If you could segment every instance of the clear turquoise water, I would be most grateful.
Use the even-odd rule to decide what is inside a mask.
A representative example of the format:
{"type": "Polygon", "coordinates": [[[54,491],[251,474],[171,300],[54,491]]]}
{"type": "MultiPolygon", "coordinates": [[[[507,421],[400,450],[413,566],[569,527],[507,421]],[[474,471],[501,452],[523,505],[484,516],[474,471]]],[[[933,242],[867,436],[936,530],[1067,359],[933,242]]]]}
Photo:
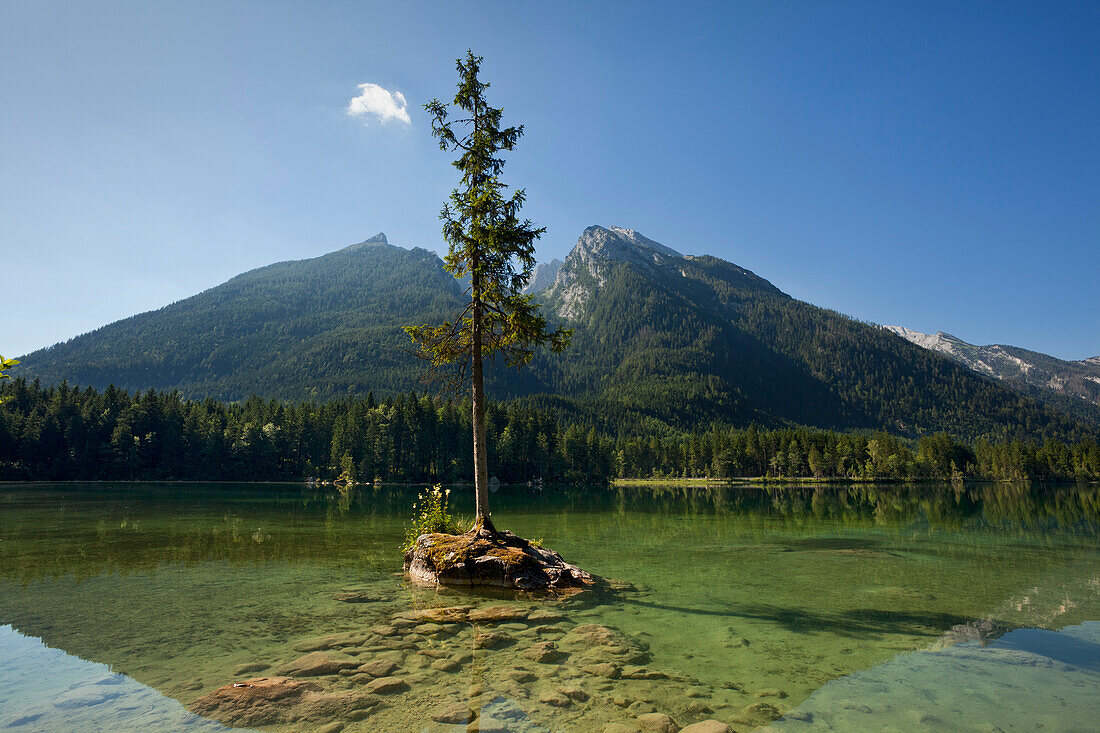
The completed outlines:
{"type": "MultiPolygon", "coordinates": [[[[185,712],[196,700],[229,683],[264,674],[304,654],[293,647],[329,634],[377,629],[416,608],[458,604],[551,608],[565,617],[555,624],[461,625],[434,636],[393,628],[358,646],[322,650],[333,659],[391,659],[410,689],[384,696],[365,719],[282,720],[268,730],[313,730],[330,721],[348,730],[464,730],[432,721],[432,714],[457,702],[479,711],[482,730],[600,730],[609,722],[631,725],[646,711],[666,712],[681,726],[704,719],[722,720],[740,732],[767,725],[780,730],[1095,730],[1100,696],[1100,489],[1019,485],[581,489],[537,491],[506,487],[493,497],[496,524],[538,539],[590,571],[621,582],[618,590],[566,600],[489,597],[415,589],[401,578],[399,547],[415,491],[388,487],[345,494],[263,485],[68,485],[0,486],[0,725],[19,731],[94,730],[186,730],[215,725],[185,712]],[[607,679],[589,670],[601,662],[622,660],[572,629],[592,624],[609,628],[658,679],[607,679]],[[536,664],[525,655],[532,643],[552,638],[568,655],[556,664],[536,664]],[[508,638],[503,649],[479,649],[474,634],[491,630],[508,638]],[[442,655],[459,661],[448,672],[429,665],[442,655]],[[338,601],[341,592],[361,592],[370,602],[338,601]],[[234,669],[247,662],[267,669],[237,676],[234,669]]],[[[314,678],[325,694],[354,690],[360,680],[334,675],[314,678]]]]}

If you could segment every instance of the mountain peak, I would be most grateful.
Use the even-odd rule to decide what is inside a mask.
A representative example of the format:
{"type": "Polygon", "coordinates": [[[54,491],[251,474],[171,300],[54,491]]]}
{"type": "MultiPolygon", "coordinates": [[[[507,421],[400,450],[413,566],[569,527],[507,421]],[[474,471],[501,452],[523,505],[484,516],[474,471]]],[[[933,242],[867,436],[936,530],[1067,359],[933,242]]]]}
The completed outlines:
{"type": "Polygon", "coordinates": [[[365,247],[370,247],[391,246],[386,236],[382,231],[375,235],[358,243],[347,246],[338,251],[344,252],[365,247]]]}
{"type": "Polygon", "coordinates": [[[558,314],[567,318],[577,318],[582,311],[593,290],[605,284],[611,268],[621,263],[653,271],[685,258],[682,254],[627,227],[593,225],[584,229],[575,246],[557,271],[552,284],[546,289],[559,299],[558,314]]]}
{"type": "Polygon", "coordinates": [[[636,261],[639,256],[648,261],[656,261],[653,252],[665,257],[679,258],[684,255],[669,247],[646,237],[633,229],[617,226],[605,227],[593,224],[585,229],[578,241],[577,248],[588,250],[594,254],[610,260],[636,261]]]}
{"type": "Polygon", "coordinates": [[[561,259],[553,258],[549,262],[537,264],[527,285],[523,290],[524,294],[538,293],[550,287],[553,283],[560,269],[564,263],[561,259]]]}
{"type": "Polygon", "coordinates": [[[1074,362],[1068,362],[1049,355],[1014,346],[1001,344],[981,345],[972,344],[943,331],[932,335],[899,326],[882,326],[886,329],[917,345],[942,354],[985,376],[1063,394],[1073,395],[1100,406],[1100,370],[1100,357],[1074,362]]]}

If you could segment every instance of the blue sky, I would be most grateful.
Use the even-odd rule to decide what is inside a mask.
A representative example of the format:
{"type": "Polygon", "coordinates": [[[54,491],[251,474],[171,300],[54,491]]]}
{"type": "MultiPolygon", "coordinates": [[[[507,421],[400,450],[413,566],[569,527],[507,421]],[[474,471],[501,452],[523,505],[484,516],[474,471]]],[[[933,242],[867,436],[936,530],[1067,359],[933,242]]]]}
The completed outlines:
{"type": "Polygon", "coordinates": [[[714,254],[753,270],[796,297],[870,321],[952,333],[972,342],[1013,344],[1079,360],[1100,350],[1100,3],[765,2],[707,3],[480,3],[0,2],[0,238],[4,279],[0,353],[10,357],[193,294],[254,266],[320,255],[384,230],[392,243],[440,250],[438,211],[456,176],[430,136],[422,102],[454,95],[454,59],[469,47],[484,56],[491,101],[528,131],[507,165],[506,178],[528,190],[527,215],[548,228],[539,258],[564,257],[587,224],[624,225],[686,253],[714,254]],[[368,83],[405,96],[408,121],[346,114],[347,103],[368,83]]]}

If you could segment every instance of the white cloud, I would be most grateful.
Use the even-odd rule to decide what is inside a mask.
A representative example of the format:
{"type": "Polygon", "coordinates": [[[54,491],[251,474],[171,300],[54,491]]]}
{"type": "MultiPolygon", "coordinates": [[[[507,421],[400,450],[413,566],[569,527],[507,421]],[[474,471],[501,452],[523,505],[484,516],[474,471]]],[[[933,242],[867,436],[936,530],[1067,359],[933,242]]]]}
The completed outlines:
{"type": "Polygon", "coordinates": [[[346,111],[349,116],[358,117],[375,116],[382,124],[394,121],[407,125],[411,124],[404,95],[399,92],[391,92],[376,84],[370,83],[358,84],[359,95],[351,99],[347,106],[346,111]]]}

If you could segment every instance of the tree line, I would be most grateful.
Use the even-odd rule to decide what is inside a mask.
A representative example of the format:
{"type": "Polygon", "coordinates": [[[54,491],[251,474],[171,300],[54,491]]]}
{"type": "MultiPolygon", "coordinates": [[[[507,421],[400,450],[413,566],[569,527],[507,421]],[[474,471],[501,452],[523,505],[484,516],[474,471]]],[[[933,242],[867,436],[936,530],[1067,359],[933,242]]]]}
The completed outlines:
{"type": "MultiPolygon", "coordinates": [[[[267,400],[255,397],[239,403],[186,399],[177,392],[128,392],[114,387],[98,390],[14,379],[3,388],[0,409],[0,480],[164,480],[298,481],[312,476],[330,480],[344,473],[360,481],[469,483],[473,477],[469,402],[407,393],[378,400],[371,396],[320,403],[267,400]]],[[[1093,438],[1071,443],[1050,439],[1040,443],[1020,440],[964,443],[942,432],[912,441],[886,433],[836,432],[802,428],[719,428],[657,436],[589,427],[598,422],[574,412],[566,419],[551,409],[522,401],[488,404],[487,425],[490,471],[503,482],[581,483],[619,477],[642,478],[657,477],[873,479],[970,478],[1060,480],[1100,480],[1100,449],[1093,438]]]]}
{"type": "Polygon", "coordinates": [[[1100,480],[1100,446],[1091,438],[1073,444],[1050,438],[1040,443],[1015,439],[995,443],[982,438],[969,445],[941,432],[912,441],[882,431],[842,433],[801,428],[761,430],[752,425],[746,429],[720,429],[669,438],[635,437],[617,440],[613,466],[619,477],[677,478],[682,477],[710,477],[724,479],[747,477],[834,479],[843,480],[987,479],[1008,480],[1100,480]]]}

